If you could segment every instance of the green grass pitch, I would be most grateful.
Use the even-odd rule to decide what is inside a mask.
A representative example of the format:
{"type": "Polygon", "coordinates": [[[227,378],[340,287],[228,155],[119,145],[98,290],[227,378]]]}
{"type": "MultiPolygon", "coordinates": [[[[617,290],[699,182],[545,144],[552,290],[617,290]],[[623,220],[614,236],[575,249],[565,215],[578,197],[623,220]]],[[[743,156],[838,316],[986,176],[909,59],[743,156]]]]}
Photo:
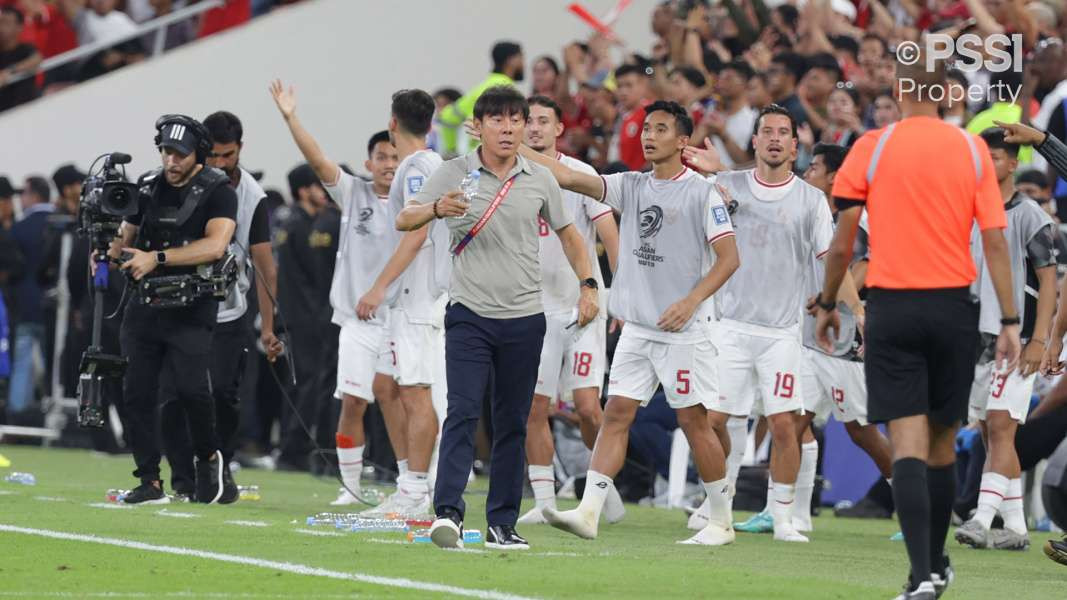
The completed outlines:
{"type": "MultiPolygon", "coordinates": [[[[242,501],[230,506],[176,504],[119,509],[103,507],[107,488],[132,488],[132,459],[79,451],[0,446],[0,453],[12,460],[12,468],[0,469],[0,478],[15,470],[36,474],[35,487],[0,482],[0,597],[94,597],[387,598],[478,597],[574,598],[889,599],[897,594],[907,572],[903,544],[888,541],[897,524],[819,517],[810,544],[773,543],[769,535],[739,534],[735,545],[719,548],[675,545],[675,541],[688,537],[683,513],[629,505],[624,523],[601,527],[600,539],[586,542],[545,526],[525,526],[519,531],[531,541],[531,551],[505,554],[470,545],[466,552],[443,551],[427,544],[408,544],[402,535],[379,533],[312,536],[303,522],[308,515],[329,510],[338,484],[304,475],[245,470],[236,475],[239,483],[260,485],[262,501],[242,501]],[[15,527],[95,538],[61,539],[13,531],[15,527]],[[169,553],[158,550],[162,546],[178,549],[169,553]]],[[[1010,600],[1067,598],[1067,569],[1046,559],[1039,548],[1048,534],[1035,533],[1029,552],[975,551],[948,542],[958,579],[945,598],[1010,600]]],[[[484,530],[484,479],[471,486],[467,527],[484,530]]]]}

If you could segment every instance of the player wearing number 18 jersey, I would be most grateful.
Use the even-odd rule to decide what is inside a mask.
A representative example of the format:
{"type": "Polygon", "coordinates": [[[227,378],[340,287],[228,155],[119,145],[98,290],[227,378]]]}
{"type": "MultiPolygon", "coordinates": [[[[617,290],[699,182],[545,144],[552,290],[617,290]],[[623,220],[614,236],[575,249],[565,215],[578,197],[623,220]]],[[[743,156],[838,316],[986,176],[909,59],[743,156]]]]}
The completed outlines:
{"type": "MultiPolygon", "coordinates": [[[[548,418],[549,406],[559,395],[572,392],[573,403],[580,420],[582,438],[589,449],[593,448],[602,418],[600,394],[606,367],[606,319],[603,314],[580,330],[572,324],[579,295],[579,286],[559,239],[545,221],[541,219],[540,236],[540,259],[542,275],[542,299],[545,311],[546,327],[536,388],[527,425],[526,451],[530,482],[537,504],[517,521],[522,524],[546,523],[541,511],[546,505],[555,509],[554,444],[548,418]]],[[[618,229],[610,207],[591,198],[563,189],[562,198],[574,218],[574,225],[582,235],[598,289],[605,289],[596,250],[596,240],[599,234],[611,266],[615,265],[618,243],[618,229]]],[[[556,151],[556,140],[563,130],[561,110],[553,100],[544,96],[534,96],[529,99],[530,113],[526,129],[526,142],[534,150],[554,157],[569,168],[595,176],[596,172],[591,166],[556,151]]],[[[625,515],[625,508],[617,491],[611,488],[604,518],[615,523],[625,515]]]]}
{"type": "Polygon", "coordinates": [[[609,313],[626,322],[614,358],[609,381],[609,398],[588,471],[585,496],[576,510],[561,512],[546,507],[542,513],[553,526],[587,539],[596,538],[599,517],[610,488],[625,456],[629,429],[639,407],[647,403],[660,383],[665,388],[668,402],[676,411],[680,428],[685,432],[707,494],[712,498],[712,522],[685,543],[716,545],[730,544],[734,539],[723,448],[708,426],[707,407],[718,395],[716,376],[716,349],[710,334],[711,307],[705,303],[736,270],[738,263],[732,227],[726,207],[714,186],[681,163],[681,154],[692,132],[692,123],[684,108],[673,102],[655,102],[648,107],[642,134],[644,157],[654,165],[651,173],[630,172],[598,178],[568,168],[551,158],[524,148],[524,155],[550,168],[562,187],[603,201],[621,213],[619,265],[609,302],[609,313]]]}

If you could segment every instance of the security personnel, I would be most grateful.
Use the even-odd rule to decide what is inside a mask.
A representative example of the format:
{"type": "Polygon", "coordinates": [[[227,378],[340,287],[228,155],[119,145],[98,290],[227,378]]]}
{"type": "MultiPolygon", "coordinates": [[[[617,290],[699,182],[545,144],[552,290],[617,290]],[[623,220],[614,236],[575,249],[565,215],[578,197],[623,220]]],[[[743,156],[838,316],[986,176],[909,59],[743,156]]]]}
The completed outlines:
{"type": "MultiPolygon", "coordinates": [[[[221,495],[224,463],[215,426],[215,413],[208,375],[218,303],[213,297],[197,297],[182,307],[160,308],[147,305],[137,293],[125,308],[120,337],[123,354],[129,361],[124,384],[132,450],[141,484],[126,496],[125,503],[164,503],[168,501],[161,487],[159,445],[156,436],[156,410],[160,372],[165,368],[172,369],[178,400],[185,406],[196,459],[196,501],[207,503],[216,502],[221,495]]],[[[184,115],[165,115],[157,121],[155,143],[160,152],[163,167],[141,176],[138,213],[126,219],[108,254],[114,259],[124,258],[121,267],[131,279],[139,282],[154,277],[196,273],[198,266],[213,264],[225,255],[236,228],[237,197],[224,172],[204,165],[213,146],[208,131],[201,123],[184,115]]]]}
{"type": "Polygon", "coordinates": [[[274,240],[278,261],[278,301],[290,338],[290,344],[297,382],[293,399],[296,404],[296,416],[290,407],[283,407],[281,444],[278,468],[282,470],[308,471],[310,467],[309,459],[312,448],[311,441],[301,427],[300,420],[310,428],[314,424],[320,403],[318,396],[318,369],[321,364],[322,346],[318,328],[322,311],[329,310],[329,304],[320,302],[316,256],[311,244],[314,218],[326,207],[328,200],[325,190],[310,166],[305,163],[293,169],[288,175],[293,204],[274,240]]]}
{"type": "MultiPolygon", "coordinates": [[[[317,375],[316,397],[318,401],[315,423],[316,442],[323,447],[333,447],[335,443],[335,431],[340,407],[339,403],[330,401],[337,388],[337,360],[339,349],[340,327],[332,322],[333,310],[321,310],[318,314],[318,330],[322,344],[320,364],[326,366],[317,375]]],[[[342,214],[337,204],[331,200],[315,217],[309,242],[316,259],[316,293],[320,307],[330,306],[329,296],[338,253],[342,214]]],[[[318,462],[311,464],[313,472],[322,465],[318,462]]]]}

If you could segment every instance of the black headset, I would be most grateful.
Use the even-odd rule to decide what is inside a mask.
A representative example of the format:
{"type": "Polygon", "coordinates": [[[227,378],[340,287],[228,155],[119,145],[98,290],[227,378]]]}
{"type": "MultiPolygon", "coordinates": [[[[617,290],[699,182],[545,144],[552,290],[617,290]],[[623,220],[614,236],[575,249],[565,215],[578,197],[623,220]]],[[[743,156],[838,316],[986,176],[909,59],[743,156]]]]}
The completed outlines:
{"type": "Polygon", "coordinates": [[[183,125],[192,132],[197,139],[195,150],[197,157],[197,162],[204,163],[213,149],[213,144],[210,132],[202,123],[188,116],[179,114],[167,114],[160,117],[155,123],[156,134],[154,140],[157,149],[161,149],[163,128],[168,124],[174,124],[183,125]]]}

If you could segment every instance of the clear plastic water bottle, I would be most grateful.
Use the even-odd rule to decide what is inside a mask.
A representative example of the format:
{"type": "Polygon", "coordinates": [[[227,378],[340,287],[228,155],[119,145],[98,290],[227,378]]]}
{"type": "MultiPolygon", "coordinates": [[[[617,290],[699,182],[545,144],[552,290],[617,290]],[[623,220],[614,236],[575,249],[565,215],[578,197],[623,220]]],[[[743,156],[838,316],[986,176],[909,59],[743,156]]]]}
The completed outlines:
{"type": "Polygon", "coordinates": [[[18,472],[13,472],[4,478],[6,482],[32,486],[36,484],[36,478],[32,473],[18,472]]]}
{"type": "MultiPolygon", "coordinates": [[[[460,188],[467,203],[470,204],[473,198],[477,195],[480,183],[480,170],[474,169],[465,175],[460,184],[460,188]]],[[[467,213],[465,213],[459,217],[465,217],[467,213]]]]}
{"type": "Polygon", "coordinates": [[[463,541],[464,545],[475,544],[481,544],[483,541],[483,537],[481,531],[477,530],[464,530],[463,535],[463,541]]]}
{"type": "Polygon", "coordinates": [[[358,514],[350,513],[334,513],[324,512],[308,517],[306,522],[308,526],[327,526],[342,527],[343,524],[350,523],[360,518],[358,514]]]}
{"type": "Polygon", "coordinates": [[[386,494],[381,490],[374,488],[365,489],[359,490],[359,497],[366,503],[376,506],[382,503],[386,498],[386,494]]]}
{"type": "Polygon", "coordinates": [[[247,486],[238,486],[240,500],[249,501],[257,501],[261,500],[259,485],[249,485],[247,486]]]}
{"type": "Polygon", "coordinates": [[[389,532],[406,533],[409,527],[402,521],[383,519],[366,519],[354,523],[350,526],[349,530],[353,532],[363,533],[370,532],[389,532]]]}
{"type": "Polygon", "coordinates": [[[109,489],[107,492],[106,497],[107,501],[115,503],[122,502],[124,498],[129,492],[129,490],[109,489]]]}

